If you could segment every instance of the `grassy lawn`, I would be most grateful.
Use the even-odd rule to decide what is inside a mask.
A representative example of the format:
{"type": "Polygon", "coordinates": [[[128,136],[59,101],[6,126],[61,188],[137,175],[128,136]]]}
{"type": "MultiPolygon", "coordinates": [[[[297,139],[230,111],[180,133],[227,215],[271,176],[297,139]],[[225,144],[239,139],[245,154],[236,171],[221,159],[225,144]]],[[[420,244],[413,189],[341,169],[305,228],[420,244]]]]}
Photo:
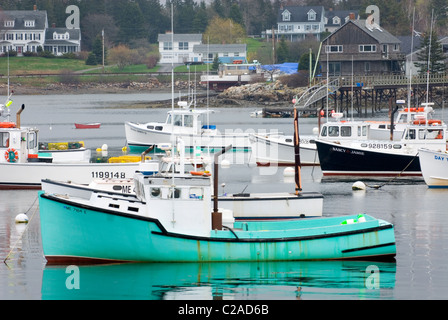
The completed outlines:
{"type": "MultiPolygon", "coordinates": [[[[73,59],[51,58],[53,59],[37,57],[10,57],[9,62],[10,75],[25,74],[57,74],[64,70],[78,71],[79,70],[87,69],[90,66],[86,66],[84,61],[73,59]]],[[[7,75],[8,61],[6,57],[0,57],[0,74],[7,75]]]]}

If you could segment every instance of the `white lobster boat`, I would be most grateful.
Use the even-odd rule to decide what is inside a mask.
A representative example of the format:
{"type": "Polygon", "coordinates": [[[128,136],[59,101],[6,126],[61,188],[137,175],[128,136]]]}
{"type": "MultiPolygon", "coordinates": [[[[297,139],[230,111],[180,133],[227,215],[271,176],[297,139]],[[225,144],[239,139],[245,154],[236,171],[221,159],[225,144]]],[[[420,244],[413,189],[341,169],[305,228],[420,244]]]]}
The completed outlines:
{"type": "Polygon", "coordinates": [[[225,132],[220,132],[215,125],[207,125],[207,117],[214,111],[206,109],[191,109],[189,105],[184,101],[178,101],[181,108],[169,111],[165,122],[153,122],[143,123],[125,122],[126,141],[131,150],[144,150],[150,146],[159,144],[170,143],[172,135],[180,138],[184,141],[187,148],[191,148],[194,146],[211,149],[211,151],[217,150],[221,150],[228,145],[232,145],[234,151],[246,151],[250,149],[249,137],[249,133],[239,132],[235,132],[232,130],[225,130],[225,132]]]}
{"type": "MultiPolygon", "coordinates": [[[[4,121],[0,122],[0,155],[0,180],[0,189],[41,189],[41,179],[53,179],[77,182],[87,184],[96,178],[132,178],[138,167],[139,163],[90,163],[90,150],[75,143],[52,143],[56,148],[46,146],[44,150],[40,149],[45,145],[38,142],[38,128],[20,127],[20,115],[26,106],[22,105],[21,109],[17,113],[17,122],[4,121]]],[[[9,105],[0,105],[0,117],[9,117],[9,105]]]]}

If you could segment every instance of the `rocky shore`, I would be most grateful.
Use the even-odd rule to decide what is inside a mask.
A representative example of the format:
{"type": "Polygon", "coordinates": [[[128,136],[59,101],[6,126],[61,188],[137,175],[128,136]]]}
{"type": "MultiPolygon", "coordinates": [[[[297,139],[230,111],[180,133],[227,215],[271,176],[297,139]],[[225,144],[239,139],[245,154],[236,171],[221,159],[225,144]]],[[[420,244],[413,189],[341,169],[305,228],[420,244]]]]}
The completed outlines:
{"type": "MultiPolygon", "coordinates": [[[[224,106],[224,107],[283,106],[291,105],[293,97],[302,93],[307,88],[289,88],[278,81],[269,84],[263,83],[256,83],[233,87],[219,93],[210,90],[207,96],[206,86],[196,85],[198,105],[206,104],[208,95],[208,102],[211,107],[224,106]]],[[[11,89],[15,91],[15,95],[38,95],[71,94],[110,94],[119,93],[123,94],[142,93],[150,93],[171,92],[171,83],[163,83],[154,78],[151,78],[144,82],[115,82],[111,83],[93,82],[53,83],[39,87],[11,83],[11,89]]],[[[175,92],[187,92],[188,88],[188,82],[184,81],[176,81],[174,84],[175,92]]],[[[151,107],[156,107],[159,105],[165,105],[167,101],[160,101],[155,103],[151,103],[151,107]]],[[[2,84],[1,89],[6,89],[6,85],[2,84]]]]}

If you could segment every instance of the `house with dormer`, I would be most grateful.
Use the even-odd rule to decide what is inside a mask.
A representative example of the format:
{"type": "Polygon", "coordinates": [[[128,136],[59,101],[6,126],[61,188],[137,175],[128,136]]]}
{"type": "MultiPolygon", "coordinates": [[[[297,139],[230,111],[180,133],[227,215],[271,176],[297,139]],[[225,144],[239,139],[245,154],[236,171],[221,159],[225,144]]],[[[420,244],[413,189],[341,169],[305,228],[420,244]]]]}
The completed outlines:
{"type": "Polygon", "coordinates": [[[25,51],[36,52],[39,46],[43,48],[45,40],[45,31],[48,27],[47,15],[46,11],[39,11],[35,10],[31,11],[22,11],[15,10],[11,11],[3,11],[0,15],[0,31],[1,35],[0,42],[0,53],[4,54],[9,51],[15,50],[20,57],[25,51]]]}
{"type": "Polygon", "coordinates": [[[37,10],[37,6],[34,6],[34,10],[9,10],[0,12],[0,54],[5,54],[10,51],[16,51],[18,56],[22,56],[26,52],[37,53],[40,49],[49,51],[56,55],[60,55],[70,52],[77,52],[81,51],[81,33],[80,29],[55,28],[49,28],[48,24],[47,13],[45,10],[41,11],[37,10]]]}
{"type": "Polygon", "coordinates": [[[320,42],[320,34],[325,31],[325,11],[323,6],[283,6],[278,10],[277,23],[277,30],[266,30],[266,35],[272,37],[273,32],[276,38],[284,38],[292,42],[295,41],[301,41],[308,37],[313,37],[320,42]]]}
{"type": "Polygon", "coordinates": [[[339,28],[349,20],[350,20],[350,15],[353,14],[355,20],[359,20],[359,14],[353,11],[347,10],[333,10],[331,9],[325,12],[325,32],[333,33],[335,31],[339,28]]]}
{"type": "Polygon", "coordinates": [[[80,51],[81,45],[81,33],[80,29],[57,28],[53,26],[54,27],[46,29],[46,34],[44,48],[45,51],[52,52],[54,55],[59,56],[68,53],[75,53],[80,51]]]}

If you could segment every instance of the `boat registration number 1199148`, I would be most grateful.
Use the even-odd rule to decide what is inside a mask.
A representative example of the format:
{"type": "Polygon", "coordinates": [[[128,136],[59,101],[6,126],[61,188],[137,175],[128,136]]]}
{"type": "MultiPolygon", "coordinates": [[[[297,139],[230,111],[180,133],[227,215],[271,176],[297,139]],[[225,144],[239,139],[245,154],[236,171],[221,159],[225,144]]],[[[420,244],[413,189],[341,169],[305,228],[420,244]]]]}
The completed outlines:
{"type": "Polygon", "coordinates": [[[121,179],[125,179],[126,177],[126,176],[125,172],[121,172],[97,171],[92,171],[92,178],[108,179],[112,178],[121,179]]]}

